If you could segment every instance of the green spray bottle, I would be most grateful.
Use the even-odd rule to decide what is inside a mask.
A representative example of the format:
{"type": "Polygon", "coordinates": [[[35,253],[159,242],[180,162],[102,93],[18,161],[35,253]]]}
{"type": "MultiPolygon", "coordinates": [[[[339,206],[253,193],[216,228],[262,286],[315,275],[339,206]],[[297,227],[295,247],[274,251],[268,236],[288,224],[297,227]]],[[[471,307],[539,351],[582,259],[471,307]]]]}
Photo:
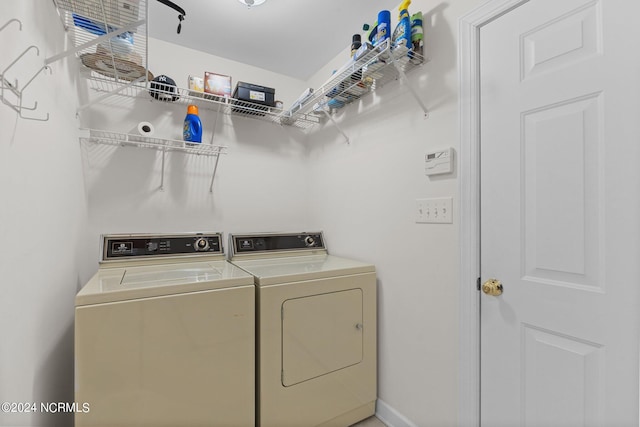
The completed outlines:
{"type": "Polygon", "coordinates": [[[424,39],[423,20],[423,16],[422,12],[418,12],[413,14],[411,18],[411,45],[412,43],[411,51],[409,55],[412,63],[417,64],[422,63],[424,59],[424,39]]]}

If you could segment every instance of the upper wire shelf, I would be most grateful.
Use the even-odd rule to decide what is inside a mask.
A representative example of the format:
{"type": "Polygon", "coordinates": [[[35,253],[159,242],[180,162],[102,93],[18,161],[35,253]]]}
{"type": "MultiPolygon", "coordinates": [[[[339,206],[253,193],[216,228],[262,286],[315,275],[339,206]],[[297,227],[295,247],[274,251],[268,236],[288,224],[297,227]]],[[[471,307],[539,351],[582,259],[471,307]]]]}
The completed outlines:
{"type": "Polygon", "coordinates": [[[177,87],[171,88],[164,85],[164,89],[156,88],[151,88],[143,82],[136,82],[123,86],[110,79],[99,76],[92,76],[89,80],[91,89],[109,96],[116,95],[132,98],[151,100],[158,97],[162,103],[184,105],[195,104],[202,109],[215,111],[226,114],[252,118],[275,123],[291,125],[303,129],[308,128],[321,121],[321,117],[316,113],[298,115],[295,121],[289,122],[289,114],[280,109],[232,98],[227,98],[207,93],[177,87]]]}
{"type": "MultiPolygon", "coordinates": [[[[289,110],[282,110],[258,104],[177,87],[170,90],[150,89],[147,82],[132,82],[124,86],[102,76],[91,75],[90,86],[94,91],[104,93],[103,97],[117,95],[132,98],[152,99],[151,91],[169,103],[188,104],[196,104],[201,108],[217,111],[225,114],[238,115],[305,129],[322,122],[336,103],[341,107],[356,100],[391,81],[396,80],[425,62],[425,58],[421,55],[412,52],[410,57],[408,50],[402,48],[392,50],[388,40],[366,53],[356,61],[351,60],[339,70],[334,73],[328,81],[305,98],[304,102],[295,103],[289,110]]],[[[426,114],[427,110],[414,92],[415,97],[422,106],[426,114]]]]}
{"type": "Polygon", "coordinates": [[[320,88],[315,90],[300,103],[295,103],[287,112],[290,121],[294,122],[301,116],[314,112],[326,112],[339,108],[356,100],[391,81],[396,80],[415,68],[426,62],[425,57],[415,52],[410,52],[404,45],[392,50],[390,40],[388,39],[379,45],[367,51],[355,60],[348,61],[343,67],[336,71],[332,75],[320,88]]]}
{"type": "Polygon", "coordinates": [[[153,75],[148,69],[147,44],[148,35],[147,20],[147,0],[52,0],[75,47],[45,60],[47,64],[72,54],[77,55],[85,66],[97,75],[107,76],[117,81],[128,82],[139,80],[153,80],[153,75]]]}
{"type": "MultiPolygon", "coordinates": [[[[78,110],[115,95],[133,98],[151,99],[149,93],[150,83],[154,76],[148,69],[147,45],[148,33],[147,19],[148,7],[147,0],[53,0],[66,28],[70,32],[75,48],[46,60],[45,65],[74,52],[90,71],[90,88],[102,94],[78,110]]],[[[156,92],[172,96],[172,102],[180,104],[195,104],[202,108],[305,129],[331,118],[331,112],[400,77],[407,83],[405,73],[425,62],[424,57],[402,46],[393,48],[388,40],[365,52],[355,60],[351,60],[338,70],[317,90],[310,89],[308,95],[297,101],[287,111],[236,99],[226,98],[176,87],[171,94],[160,90],[156,92]]],[[[414,90],[410,88],[412,95],[422,107],[426,116],[428,112],[423,102],[414,90]]]]}

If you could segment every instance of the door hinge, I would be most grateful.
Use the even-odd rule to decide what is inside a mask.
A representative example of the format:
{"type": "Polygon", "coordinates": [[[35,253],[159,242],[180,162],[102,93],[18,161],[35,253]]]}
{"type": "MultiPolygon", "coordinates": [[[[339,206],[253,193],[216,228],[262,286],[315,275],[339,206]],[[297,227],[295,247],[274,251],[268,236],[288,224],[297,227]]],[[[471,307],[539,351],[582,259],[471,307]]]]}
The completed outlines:
{"type": "Polygon", "coordinates": [[[481,289],[481,279],[479,276],[477,279],[477,290],[480,291],[481,289]]]}

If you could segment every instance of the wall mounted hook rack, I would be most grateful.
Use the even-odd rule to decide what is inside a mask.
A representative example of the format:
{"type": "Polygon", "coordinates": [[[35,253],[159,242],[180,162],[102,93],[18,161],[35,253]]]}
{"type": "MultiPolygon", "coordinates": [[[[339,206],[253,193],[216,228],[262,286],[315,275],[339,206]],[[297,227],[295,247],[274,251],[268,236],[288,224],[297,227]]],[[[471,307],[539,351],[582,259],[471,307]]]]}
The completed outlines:
{"type": "MultiPolygon", "coordinates": [[[[46,64],[33,75],[21,89],[17,80],[13,83],[9,82],[5,77],[8,70],[12,68],[17,63],[29,52],[35,50],[37,56],[41,55],[39,49],[35,44],[28,47],[0,73],[0,100],[19,114],[20,117],[29,120],[46,121],[50,118],[48,112],[44,118],[30,116],[23,114],[23,110],[33,111],[37,109],[37,100],[31,108],[23,105],[24,100],[23,97],[25,89],[32,83],[37,76],[47,69],[52,70],[46,64]],[[12,94],[12,100],[6,99],[5,90],[12,94]]],[[[22,30],[22,22],[17,19],[11,19],[0,28],[0,31],[4,30],[10,23],[15,22],[19,25],[19,29],[22,30]]]]}

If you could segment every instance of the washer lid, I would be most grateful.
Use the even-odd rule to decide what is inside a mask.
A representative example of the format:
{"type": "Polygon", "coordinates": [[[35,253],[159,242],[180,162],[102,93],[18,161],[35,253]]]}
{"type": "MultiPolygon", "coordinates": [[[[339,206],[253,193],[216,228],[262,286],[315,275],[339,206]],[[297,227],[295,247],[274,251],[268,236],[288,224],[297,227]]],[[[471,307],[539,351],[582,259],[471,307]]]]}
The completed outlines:
{"type": "Polygon", "coordinates": [[[319,255],[288,257],[282,257],[263,259],[232,260],[232,262],[254,276],[257,285],[262,286],[322,278],[328,278],[338,276],[375,272],[375,268],[373,265],[345,258],[325,254],[319,255]]]}
{"type": "Polygon", "coordinates": [[[123,301],[142,298],[162,296],[234,287],[246,285],[253,285],[253,277],[227,261],[220,260],[205,262],[189,262],[155,265],[136,266],[116,268],[101,268],[76,296],[76,306],[100,303],[123,301]]]}

